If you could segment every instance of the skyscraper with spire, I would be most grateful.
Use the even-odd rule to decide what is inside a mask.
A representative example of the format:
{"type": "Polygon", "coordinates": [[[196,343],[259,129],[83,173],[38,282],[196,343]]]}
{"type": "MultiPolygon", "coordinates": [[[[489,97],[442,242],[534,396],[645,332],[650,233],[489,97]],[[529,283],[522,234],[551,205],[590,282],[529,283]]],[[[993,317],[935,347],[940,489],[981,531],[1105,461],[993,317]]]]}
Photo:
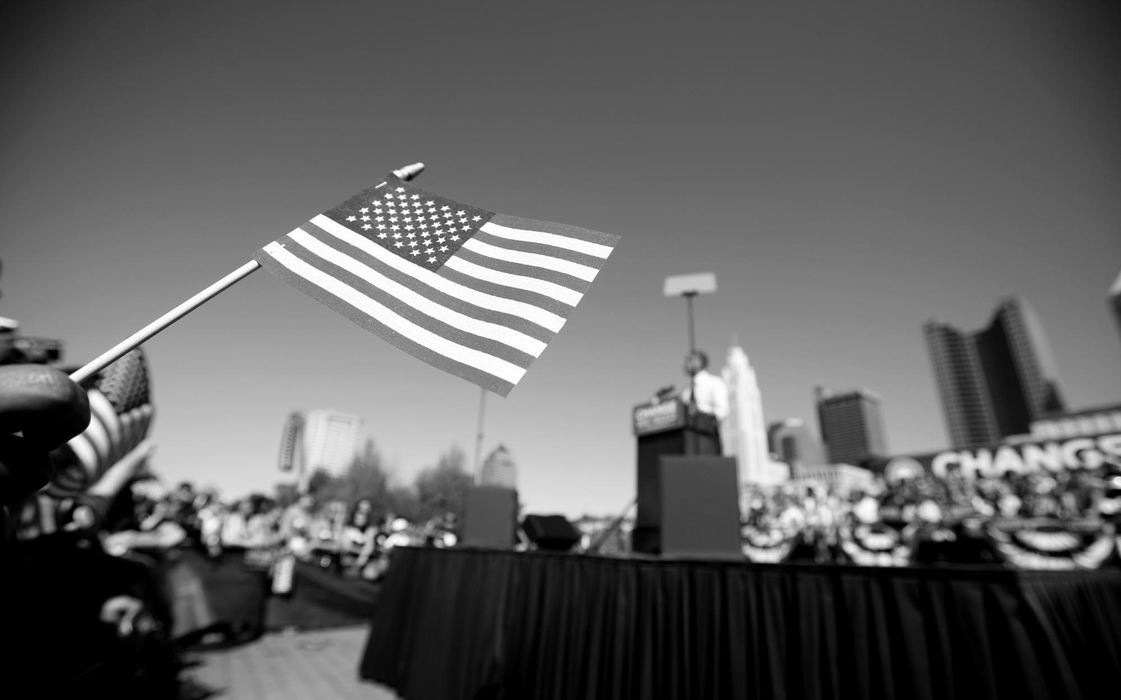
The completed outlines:
{"type": "Polygon", "coordinates": [[[722,376],[728,389],[729,401],[729,413],[722,425],[721,438],[725,455],[737,457],[740,483],[773,483],[776,479],[768,452],[767,434],[756,376],[743,349],[736,344],[729,349],[722,376]]]}

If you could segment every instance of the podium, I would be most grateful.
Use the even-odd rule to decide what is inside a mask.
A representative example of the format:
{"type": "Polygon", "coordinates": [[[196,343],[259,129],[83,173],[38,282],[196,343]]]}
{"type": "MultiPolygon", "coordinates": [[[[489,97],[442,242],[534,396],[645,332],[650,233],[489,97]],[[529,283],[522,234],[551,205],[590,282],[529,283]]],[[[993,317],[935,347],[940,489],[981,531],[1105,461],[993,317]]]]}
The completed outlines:
{"type": "Polygon", "coordinates": [[[719,424],[713,416],[701,413],[692,413],[682,401],[675,399],[635,406],[633,414],[633,427],[637,442],[637,509],[631,544],[633,552],[658,555],[663,552],[664,500],[661,458],[665,456],[720,456],[719,424]]]}

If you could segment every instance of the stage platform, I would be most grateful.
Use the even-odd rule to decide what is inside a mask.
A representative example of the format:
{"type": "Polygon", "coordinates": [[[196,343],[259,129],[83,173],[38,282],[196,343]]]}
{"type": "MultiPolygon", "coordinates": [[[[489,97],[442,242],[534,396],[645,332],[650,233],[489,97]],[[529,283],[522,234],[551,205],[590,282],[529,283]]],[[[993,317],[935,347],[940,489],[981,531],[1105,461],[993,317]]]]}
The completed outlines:
{"type": "Polygon", "coordinates": [[[1121,570],[1031,572],[992,567],[888,568],[605,557],[484,550],[400,548],[396,550],[371,621],[360,667],[361,676],[390,688],[409,700],[460,698],[916,698],[1113,699],[1121,686],[1121,570]]]}

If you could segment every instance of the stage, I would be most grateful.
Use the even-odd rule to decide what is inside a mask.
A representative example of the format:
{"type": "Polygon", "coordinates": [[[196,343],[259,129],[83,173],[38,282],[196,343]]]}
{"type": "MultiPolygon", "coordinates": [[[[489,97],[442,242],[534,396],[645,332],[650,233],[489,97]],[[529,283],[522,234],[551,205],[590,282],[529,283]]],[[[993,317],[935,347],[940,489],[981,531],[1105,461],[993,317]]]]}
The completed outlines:
{"type": "Polygon", "coordinates": [[[992,567],[889,568],[604,557],[466,549],[397,548],[371,621],[360,668],[362,678],[386,685],[410,700],[454,698],[1058,698],[1115,697],[1121,685],[1121,574],[1120,570],[1034,572],[992,567]]]}

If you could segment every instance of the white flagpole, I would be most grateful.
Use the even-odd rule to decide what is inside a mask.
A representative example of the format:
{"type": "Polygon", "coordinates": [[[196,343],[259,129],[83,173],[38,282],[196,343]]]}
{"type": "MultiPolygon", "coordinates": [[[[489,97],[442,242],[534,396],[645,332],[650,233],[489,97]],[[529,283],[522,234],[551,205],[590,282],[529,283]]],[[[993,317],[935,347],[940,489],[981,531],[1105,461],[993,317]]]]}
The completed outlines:
{"type": "MultiPolygon", "coordinates": [[[[251,260],[171,310],[71,374],[69,378],[79,383],[101,370],[133,349],[154,336],[193,310],[258,269],[261,265],[255,260],[251,260]]],[[[395,170],[393,174],[402,180],[411,180],[423,171],[425,164],[417,162],[395,170]]],[[[375,187],[386,186],[385,181],[375,187]]]]}
{"type": "Polygon", "coordinates": [[[476,442],[474,464],[474,481],[476,485],[480,485],[481,475],[481,456],[484,433],[484,415],[487,390],[480,387],[480,396],[476,442]]]}

